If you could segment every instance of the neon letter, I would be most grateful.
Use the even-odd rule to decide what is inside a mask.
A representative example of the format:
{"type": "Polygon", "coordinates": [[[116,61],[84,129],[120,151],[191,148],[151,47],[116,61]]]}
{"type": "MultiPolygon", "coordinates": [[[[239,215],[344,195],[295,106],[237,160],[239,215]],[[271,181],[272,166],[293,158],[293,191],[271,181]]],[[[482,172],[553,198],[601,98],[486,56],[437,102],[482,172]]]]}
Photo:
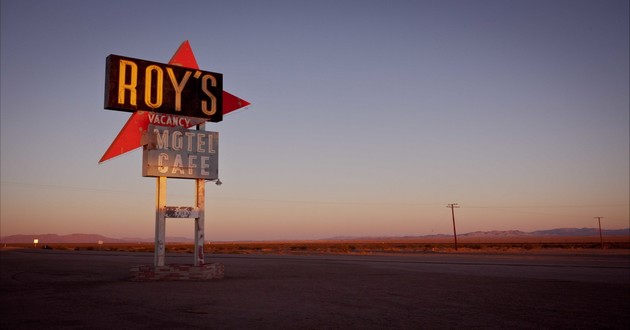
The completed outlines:
{"type": "Polygon", "coordinates": [[[166,173],[168,170],[168,166],[163,166],[164,162],[168,160],[168,154],[164,153],[160,153],[158,157],[158,171],[161,173],[166,173]]]}
{"type": "Polygon", "coordinates": [[[175,150],[181,150],[182,148],[183,143],[182,132],[175,130],[172,134],[172,149],[175,150]]]}
{"type": "Polygon", "coordinates": [[[185,135],[187,138],[187,151],[190,152],[192,151],[192,139],[195,135],[195,133],[193,132],[186,132],[185,135]]]}
{"type": "Polygon", "coordinates": [[[180,173],[180,174],[184,174],[183,165],[181,154],[176,154],[175,159],[173,164],[173,168],[172,172],[173,174],[177,171],[181,172],[180,173]]]}
{"type": "Polygon", "coordinates": [[[198,167],[197,166],[196,163],[197,155],[189,155],[188,158],[188,174],[191,175],[193,174],[193,169],[198,167]]]}
{"type": "Polygon", "coordinates": [[[169,132],[168,130],[164,130],[161,135],[159,129],[155,128],[154,133],[156,134],[157,140],[157,148],[160,149],[168,149],[168,144],[169,132]]]}
{"type": "Polygon", "coordinates": [[[146,105],[154,109],[158,108],[162,105],[163,93],[163,72],[161,68],[155,65],[149,65],[145,71],[145,101],[146,105]],[[157,75],[156,78],[157,82],[156,91],[156,101],[152,102],[151,98],[152,84],[152,71],[155,71],[157,75]]]}
{"type": "Polygon", "coordinates": [[[172,69],[173,68],[167,67],[166,69],[169,76],[171,82],[176,93],[175,98],[175,111],[181,111],[181,93],[183,90],[188,80],[191,75],[191,71],[186,71],[186,72],[180,83],[178,84],[174,73],[172,69]]]}
{"type": "Polygon", "coordinates": [[[137,94],[136,88],[137,84],[137,66],[134,62],[120,59],[119,65],[118,104],[125,104],[125,90],[129,90],[130,94],[130,104],[136,106],[137,94]],[[131,77],[129,85],[126,82],[126,76],[127,66],[129,66],[131,71],[130,73],[131,77]]]}
{"type": "Polygon", "coordinates": [[[211,154],[215,154],[216,152],[216,150],[214,148],[214,144],[213,142],[214,138],[214,134],[209,134],[207,135],[208,141],[208,153],[211,154]]]}
{"type": "Polygon", "coordinates": [[[204,147],[205,143],[205,139],[204,141],[205,134],[203,133],[198,133],[197,136],[197,147],[196,151],[200,153],[205,151],[204,147]]]}
{"type": "Polygon", "coordinates": [[[207,81],[211,79],[211,86],[216,88],[216,79],[211,75],[205,75],[202,79],[202,91],[210,98],[211,102],[211,107],[209,111],[206,99],[201,101],[202,112],[207,115],[210,116],[215,114],[217,110],[216,97],[208,90],[207,81]]]}
{"type": "Polygon", "coordinates": [[[209,160],[209,156],[201,156],[201,175],[209,175],[209,166],[208,162],[209,160]]]}

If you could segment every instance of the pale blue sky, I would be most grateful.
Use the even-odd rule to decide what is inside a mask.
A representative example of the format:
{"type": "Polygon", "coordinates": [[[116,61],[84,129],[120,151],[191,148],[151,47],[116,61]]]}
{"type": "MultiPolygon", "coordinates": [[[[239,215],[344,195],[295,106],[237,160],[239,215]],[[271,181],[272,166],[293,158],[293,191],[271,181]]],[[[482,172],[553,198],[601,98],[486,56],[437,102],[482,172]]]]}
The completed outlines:
{"type": "MultiPolygon", "coordinates": [[[[251,102],[252,106],[207,127],[220,133],[219,173],[223,186],[207,185],[206,237],[211,240],[304,239],[343,235],[358,236],[418,235],[453,232],[448,202],[462,205],[456,212],[459,233],[480,230],[525,230],[598,226],[594,216],[603,216],[603,228],[629,227],[629,78],[629,1],[558,1],[135,1],[47,1],[1,0],[1,158],[1,235],[36,233],[97,233],[114,237],[152,237],[154,232],[155,179],[141,177],[141,151],[135,151],[97,166],[98,161],[130,114],[103,109],[105,57],[114,54],[166,63],[183,40],[189,40],[201,69],[224,73],[224,89],[251,102]]],[[[193,205],[193,181],[169,179],[167,205],[193,205]]],[[[193,226],[191,219],[168,220],[167,236],[192,236],[193,226]]]]}

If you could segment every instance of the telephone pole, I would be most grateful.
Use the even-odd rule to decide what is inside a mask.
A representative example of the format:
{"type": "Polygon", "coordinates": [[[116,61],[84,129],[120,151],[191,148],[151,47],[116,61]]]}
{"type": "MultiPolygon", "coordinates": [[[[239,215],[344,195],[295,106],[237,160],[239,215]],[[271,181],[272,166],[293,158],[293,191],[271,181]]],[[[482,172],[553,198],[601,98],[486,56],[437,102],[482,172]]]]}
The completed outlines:
{"type": "Polygon", "coordinates": [[[601,226],[601,219],[604,217],[595,217],[593,218],[598,220],[599,229],[599,233],[600,239],[601,249],[604,249],[604,245],[603,240],[601,226]]]}
{"type": "Polygon", "coordinates": [[[452,204],[448,204],[446,207],[451,209],[452,213],[453,228],[454,234],[454,247],[457,252],[458,247],[457,244],[457,240],[456,229],[454,212],[454,208],[459,208],[459,207],[457,203],[450,203],[452,204]]]}

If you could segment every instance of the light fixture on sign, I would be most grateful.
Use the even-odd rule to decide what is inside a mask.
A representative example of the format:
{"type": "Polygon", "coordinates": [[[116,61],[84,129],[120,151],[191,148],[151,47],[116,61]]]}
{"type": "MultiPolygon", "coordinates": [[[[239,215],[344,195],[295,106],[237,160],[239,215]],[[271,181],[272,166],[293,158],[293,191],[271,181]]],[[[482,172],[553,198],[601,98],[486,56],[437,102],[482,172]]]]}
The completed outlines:
{"type": "Polygon", "coordinates": [[[217,186],[218,186],[222,185],[222,181],[221,183],[220,179],[217,178],[217,179],[206,180],[211,182],[214,181],[217,186]]]}

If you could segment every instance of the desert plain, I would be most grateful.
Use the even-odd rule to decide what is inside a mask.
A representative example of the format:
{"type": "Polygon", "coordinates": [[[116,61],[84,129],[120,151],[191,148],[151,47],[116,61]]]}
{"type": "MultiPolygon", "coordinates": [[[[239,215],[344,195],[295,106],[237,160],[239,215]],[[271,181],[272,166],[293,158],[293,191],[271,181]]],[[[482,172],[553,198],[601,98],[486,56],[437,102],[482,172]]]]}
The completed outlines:
{"type": "MultiPolygon", "coordinates": [[[[414,251],[403,250],[400,243],[398,251],[366,251],[359,242],[346,242],[348,251],[310,251],[310,245],[303,243],[282,243],[285,249],[269,250],[244,243],[235,244],[231,253],[217,245],[208,249],[205,260],[225,265],[225,278],[205,281],[131,281],[129,271],[133,266],[153,264],[153,253],[102,246],[55,246],[51,249],[16,247],[0,249],[0,321],[3,329],[109,329],[113,328],[142,329],[436,329],[472,328],[493,329],[628,329],[630,325],[630,251],[626,248],[540,248],[531,242],[524,248],[464,245],[456,252],[447,245],[420,246],[414,251]]],[[[193,264],[192,254],[172,246],[166,257],[166,264],[193,264]]]]}

